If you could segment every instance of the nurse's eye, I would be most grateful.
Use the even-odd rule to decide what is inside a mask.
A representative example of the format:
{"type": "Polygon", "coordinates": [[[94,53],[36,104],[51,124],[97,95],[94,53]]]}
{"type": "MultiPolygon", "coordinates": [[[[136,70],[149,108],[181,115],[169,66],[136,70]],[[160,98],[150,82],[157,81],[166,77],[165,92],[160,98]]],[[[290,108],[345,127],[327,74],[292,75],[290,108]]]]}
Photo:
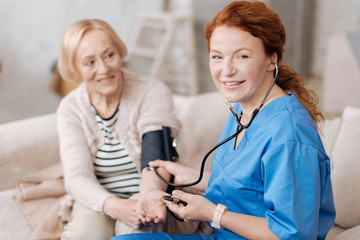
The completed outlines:
{"type": "Polygon", "coordinates": [[[210,57],[212,58],[210,59],[219,60],[223,58],[219,55],[214,55],[210,57]]]}
{"type": "Polygon", "coordinates": [[[241,59],[247,59],[249,57],[246,55],[239,55],[238,58],[241,59]]]}

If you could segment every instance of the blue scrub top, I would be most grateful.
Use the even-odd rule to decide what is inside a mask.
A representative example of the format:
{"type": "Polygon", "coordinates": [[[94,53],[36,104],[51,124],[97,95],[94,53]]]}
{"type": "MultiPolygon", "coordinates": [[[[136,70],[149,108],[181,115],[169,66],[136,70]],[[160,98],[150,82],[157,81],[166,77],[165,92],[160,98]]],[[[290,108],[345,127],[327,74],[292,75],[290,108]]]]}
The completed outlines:
{"type": "MultiPolygon", "coordinates": [[[[236,149],[234,151],[235,139],[231,140],[217,149],[211,168],[211,175],[205,196],[215,204],[221,203],[227,206],[229,211],[266,218],[270,230],[281,239],[324,239],[327,233],[333,224],[335,217],[335,213],[330,176],[330,161],[324,150],[317,128],[307,111],[303,107],[294,94],[289,94],[274,100],[263,108],[246,131],[244,136],[236,149]]],[[[234,117],[230,115],[221,137],[220,141],[235,133],[238,126],[234,117]]],[[[216,230],[216,239],[245,239],[226,229],[216,230]]],[[[235,104],[235,109],[241,113],[240,104],[235,104]]]]}

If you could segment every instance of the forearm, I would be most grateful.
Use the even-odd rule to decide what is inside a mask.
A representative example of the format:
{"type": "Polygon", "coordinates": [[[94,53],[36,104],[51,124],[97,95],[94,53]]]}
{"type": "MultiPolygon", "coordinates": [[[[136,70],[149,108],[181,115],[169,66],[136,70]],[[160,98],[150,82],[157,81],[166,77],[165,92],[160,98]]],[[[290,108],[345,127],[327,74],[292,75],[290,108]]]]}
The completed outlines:
{"type": "MultiPolygon", "coordinates": [[[[200,169],[190,168],[187,167],[182,173],[180,173],[176,183],[181,184],[186,184],[193,183],[199,179],[200,173],[200,169]]],[[[200,182],[195,185],[189,187],[190,192],[201,194],[206,190],[210,177],[211,173],[210,171],[204,170],[202,178],[200,182]]]]}
{"type": "Polygon", "coordinates": [[[103,210],[104,214],[113,218],[113,219],[117,219],[116,218],[114,214],[115,213],[117,212],[117,206],[119,203],[120,205],[122,201],[126,201],[126,200],[118,198],[114,196],[110,196],[112,197],[107,198],[104,204],[103,210]]]}
{"type": "Polygon", "coordinates": [[[200,182],[192,187],[193,188],[196,190],[203,192],[205,192],[206,189],[210,178],[211,172],[206,170],[205,170],[203,174],[203,176],[200,182]]]}
{"type": "Polygon", "coordinates": [[[61,148],[61,154],[64,177],[64,181],[66,188],[67,192],[75,199],[75,201],[95,211],[102,212],[104,203],[107,198],[113,195],[102,186],[101,186],[94,173],[93,165],[91,161],[90,153],[84,150],[82,145],[73,143],[73,147],[61,148]]]}
{"type": "Polygon", "coordinates": [[[258,240],[265,239],[280,239],[276,235],[272,233],[268,227],[266,218],[264,218],[248,215],[236,213],[234,212],[226,211],[221,219],[221,226],[228,229],[233,232],[247,239],[260,239],[258,240]]]}
{"type": "Polygon", "coordinates": [[[71,195],[74,200],[82,205],[94,210],[98,212],[102,212],[104,203],[108,197],[113,196],[113,194],[109,192],[105,189],[97,182],[90,179],[77,177],[69,178],[69,181],[65,181],[67,192],[71,195]]]}
{"type": "MultiPolygon", "coordinates": [[[[140,195],[141,194],[145,194],[151,191],[157,190],[166,191],[167,187],[167,184],[162,181],[154,172],[146,168],[144,168],[141,173],[141,182],[139,188],[140,195]]],[[[170,174],[165,170],[161,168],[157,169],[157,170],[165,179],[169,180],[170,178],[170,174]]]]}

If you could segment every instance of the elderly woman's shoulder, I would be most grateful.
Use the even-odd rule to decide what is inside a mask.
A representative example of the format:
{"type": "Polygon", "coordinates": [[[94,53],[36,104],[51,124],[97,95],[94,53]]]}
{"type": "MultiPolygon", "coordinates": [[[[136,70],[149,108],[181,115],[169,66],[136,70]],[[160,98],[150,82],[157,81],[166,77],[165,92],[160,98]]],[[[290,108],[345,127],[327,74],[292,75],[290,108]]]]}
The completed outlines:
{"type": "Polygon", "coordinates": [[[82,99],[84,99],[81,101],[86,101],[87,94],[86,91],[86,87],[85,83],[81,83],[79,86],[70,92],[65,96],[62,98],[60,102],[58,108],[58,112],[60,108],[61,109],[76,108],[77,108],[79,100],[82,99]]]}
{"type": "Polygon", "coordinates": [[[127,88],[136,89],[137,93],[139,91],[145,91],[147,92],[153,90],[159,92],[168,92],[170,91],[166,84],[158,79],[140,74],[132,72],[128,70],[123,68],[124,77],[125,83],[125,88],[127,88]]]}

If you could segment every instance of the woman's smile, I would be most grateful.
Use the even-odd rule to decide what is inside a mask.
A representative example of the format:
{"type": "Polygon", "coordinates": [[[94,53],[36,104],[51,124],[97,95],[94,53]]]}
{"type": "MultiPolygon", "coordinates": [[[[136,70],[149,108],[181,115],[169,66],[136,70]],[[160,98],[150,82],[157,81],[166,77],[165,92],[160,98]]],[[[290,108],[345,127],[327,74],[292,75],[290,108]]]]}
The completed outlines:
{"type": "Polygon", "coordinates": [[[114,78],[114,75],[109,75],[105,77],[98,80],[98,82],[99,82],[104,85],[107,85],[112,83],[114,78]]]}
{"type": "Polygon", "coordinates": [[[234,86],[238,86],[244,83],[246,81],[242,80],[244,81],[223,81],[223,84],[230,87],[234,86]]]}

